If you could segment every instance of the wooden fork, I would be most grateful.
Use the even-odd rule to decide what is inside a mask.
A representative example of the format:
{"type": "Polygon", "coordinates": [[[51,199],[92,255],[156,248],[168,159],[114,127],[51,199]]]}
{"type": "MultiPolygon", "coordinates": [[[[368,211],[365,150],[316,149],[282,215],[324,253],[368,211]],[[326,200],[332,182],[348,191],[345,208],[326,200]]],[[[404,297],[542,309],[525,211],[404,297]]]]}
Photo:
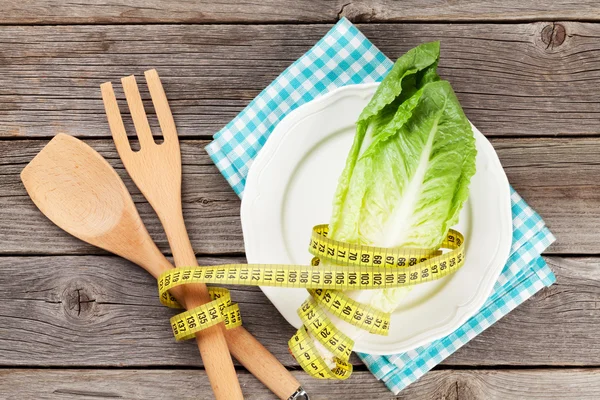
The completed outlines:
{"type": "MultiPolygon", "coordinates": [[[[158,145],[154,141],[134,75],[123,78],[122,83],[141,148],[137,153],[131,150],[111,82],[101,84],[102,95],[109,124],[117,150],[128,173],[156,212],[165,230],[177,266],[198,266],[184,223],[181,204],[181,156],[175,124],[160,80],[155,70],[145,71],[146,80],[164,139],[163,143],[158,145]]],[[[226,330],[222,324],[198,333],[197,341],[213,389],[218,399],[232,399],[243,398],[228,350],[249,370],[281,399],[296,398],[307,398],[299,383],[279,361],[242,327],[226,330]]],[[[188,309],[210,301],[206,285],[185,285],[185,302],[188,309]]]]}
{"type": "MultiPolygon", "coordinates": [[[[107,83],[101,86],[109,124],[117,150],[129,174],[156,212],[165,230],[174,258],[176,266],[198,266],[196,258],[190,242],[184,222],[181,203],[181,157],[176,128],[163,89],[155,70],[146,72],[148,84],[164,138],[164,143],[158,146],[154,141],[134,75],[122,79],[123,87],[140,144],[141,149],[137,153],[131,150],[111,84],[107,83]]],[[[211,385],[217,399],[243,399],[236,373],[223,333],[223,323],[197,333],[196,338],[211,385]]],[[[206,284],[185,286],[186,307],[190,309],[211,301],[206,284]]]]}

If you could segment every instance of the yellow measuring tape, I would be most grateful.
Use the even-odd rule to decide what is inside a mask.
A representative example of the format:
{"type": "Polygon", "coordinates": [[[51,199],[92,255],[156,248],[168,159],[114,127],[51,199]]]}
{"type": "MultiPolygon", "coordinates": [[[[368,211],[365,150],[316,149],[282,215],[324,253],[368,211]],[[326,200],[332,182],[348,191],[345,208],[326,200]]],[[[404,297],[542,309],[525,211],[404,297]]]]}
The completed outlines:
{"type": "MultiPolygon", "coordinates": [[[[344,294],[342,290],[366,290],[405,287],[435,280],[453,273],[464,264],[464,236],[451,229],[440,247],[449,251],[403,248],[385,248],[345,243],[328,238],[328,225],[318,225],[313,228],[308,251],[315,257],[310,265],[256,264],[229,264],[216,266],[175,268],[164,273],[158,279],[159,295],[162,303],[170,307],[180,307],[168,291],[177,286],[196,283],[307,288],[310,296],[298,311],[303,325],[288,343],[291,352],[305,371],[314,377],[322,379],[347,379],[352,371],[352,365],[348,361],[354,345],[354,341],[338,329],[327,316],[327,312],[359,328],[374,334],[388,335],[390,323],[390,314],[359,303],[344,294]],[[332,354],[335,366],[331,368],[318,350],[314,339],[332,354]]],[[[232,304],[228,289],[210,287],[209,292],[213,301],[175,316],[170,320],[176,340],[184,340],[193,337],[195,333],[222,322],[229,329],[242,325],[238,304],[232,304]]]]}
{"type": "MultiPolygon", "coordinates": [[[[213,301],[174,316],[170,320],[174,335],[177,341],[190,339],[193,338],[195,333],[202,330],[223,322],[228,330],[242,325],[240,310],[238,305],[231,302],[230,294],[227,289],[214,287],[209,287],[209,294],[213,301]]],[[[180,306],[174,299],[169,297],[167,301],[162,301],[163,304],[175,308],[180,308],[180,306]]]]}

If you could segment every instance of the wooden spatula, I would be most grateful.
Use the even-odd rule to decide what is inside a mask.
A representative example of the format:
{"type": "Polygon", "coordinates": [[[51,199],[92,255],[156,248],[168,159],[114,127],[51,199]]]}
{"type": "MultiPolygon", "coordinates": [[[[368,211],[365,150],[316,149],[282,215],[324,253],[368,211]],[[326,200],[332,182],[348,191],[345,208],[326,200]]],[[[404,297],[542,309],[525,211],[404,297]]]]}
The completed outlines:
{"type": "MultiPolygon", "coordinates": [[[[67,135],[59,134],[49,142],[46,146],[22,171],[21,178],[28,193],[38,208],[53,222],[67,232],[84,241],[125,258],[142,267],[155,277],[173,267],[156,246],[149,235],[138,213],[127,189],[114,169],[94,150],[82,141],[67,135]]],[[[259,342],[241,326],[225,332],[230,351],[241,363],[281,399],[295,398],[300,399],[305,398],[298,382],[259,342]]],[[[182,305],[188,306],[182,287],[170,291],[182,305]]]]}

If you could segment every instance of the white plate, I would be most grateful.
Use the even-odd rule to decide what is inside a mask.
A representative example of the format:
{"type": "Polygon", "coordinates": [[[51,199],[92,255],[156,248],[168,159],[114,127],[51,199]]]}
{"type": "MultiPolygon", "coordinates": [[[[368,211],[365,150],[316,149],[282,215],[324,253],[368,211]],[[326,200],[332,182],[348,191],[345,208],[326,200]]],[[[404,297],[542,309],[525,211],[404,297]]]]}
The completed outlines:
{"type": "MultiPolygon", "coordinates": [[[[311,230],[314,225],[330,222],[333,195],[355,133],[355,121],[377,88],[377,83],[347,86],[333,91],[294,110],[277,126],[249,170],[241,208],[241,217],[247,257],[249,263],[267,263],[308,264],[312,257],[307,250],[311,230]]],[[[482,307],[508,258],[512,239],[511,209],[509,184],[493,147],[474,126],[477,150],[477,171],[470,184],[470,197],[463,208],[457,228],[465,235],[466,245],[465,265],[453,275],[439,280],[415,286],[392,315],[390,331],[388,337],[366,334],[356,341],[355,351],[376,354],[389,354],[403,352],[445,336],[457,329],[482,307]]],[[[260,288],[290,324],[298,328],[301,323],[296,311],[307,296],[306,290],[269,287],[260,288]]]]}

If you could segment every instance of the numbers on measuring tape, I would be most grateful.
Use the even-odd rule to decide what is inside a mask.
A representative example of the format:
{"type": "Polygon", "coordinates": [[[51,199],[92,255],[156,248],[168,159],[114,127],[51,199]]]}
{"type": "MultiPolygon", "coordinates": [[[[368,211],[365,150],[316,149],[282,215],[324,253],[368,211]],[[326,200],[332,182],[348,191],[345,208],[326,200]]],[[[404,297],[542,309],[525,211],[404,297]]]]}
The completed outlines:
{"type": "MultiPolygon", "coordinates": [[[[347,379],[352,371],[352,365],[348,362],[354,342],[336,327],[327,315],[329,313],[359,328],[378,335],[387,335],[390,327],[390,314],[357,302],[344,294],[343,290],[359,290],[382,289],[409,286],[442,278],[457,271],[464,263],[464,237],[458,231],[450,230],[440,247],[449,251],[406,248],[384,248],[344,243],[328,238],[328,225],[314,226],[308,250],[314,257],[309,265],[232,264],[203,267],[176,268],[163,273],[158,280],[160,302],[170,307],[180,307],[169,290],[181,285],[197,283],[284,287],[308,289],[310,296],[297,311],[304,325],[288,343],[291,352],[306,372],[319,379],[347,379]],[[333,354],[335,367],[331,369],[318,351],[313,340],[317,341],[333,354]]],[[[170,318],[172,329],[177,341],[193,337],[199,331],[223,322],[228,329],[242,325],[239,307],[231,301],[229,293],[226,289],[212,287],[208,289],[213,301],[170,318]]]]}
{"type": "MultiPolygon", "coordinates": [[[[174,316],[170,320],[173,333],[177,341],[191,339],[197,332],[223,322],[228,330],[241,325],[241,315],[238,305],[231,302],[229,290],[221,288],[209,288],[209,295],[213,301],[174,316]]],[[[178,303],[174,302],[166,304],[172,307],[178,307],[178,303]]],[[[161,296],[161,302],[164,297],[161,296]]]]}

